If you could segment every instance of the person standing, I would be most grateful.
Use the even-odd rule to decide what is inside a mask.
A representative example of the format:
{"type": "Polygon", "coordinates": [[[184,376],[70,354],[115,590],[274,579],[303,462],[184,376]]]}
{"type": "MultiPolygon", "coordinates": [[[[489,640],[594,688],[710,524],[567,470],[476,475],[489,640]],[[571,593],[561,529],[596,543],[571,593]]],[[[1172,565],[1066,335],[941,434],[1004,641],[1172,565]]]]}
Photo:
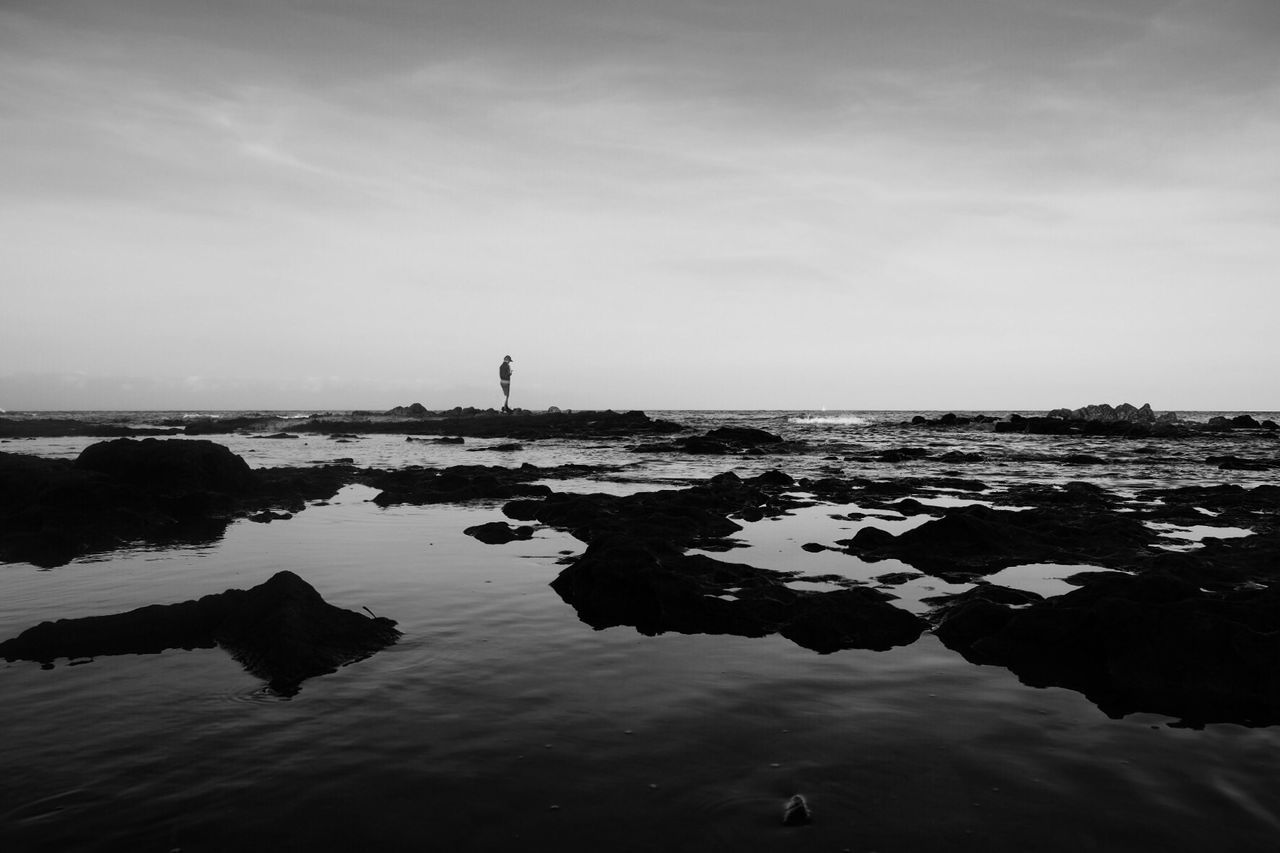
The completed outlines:
{"type": "Polygon", "coordinates": [[[500,385],[504,394],[504,404],[501,410],[505,413],[510,413],[509,400],[512,369],[511,365],[512,359],[511,355],[506,355],[499,368],[500,385]]]}

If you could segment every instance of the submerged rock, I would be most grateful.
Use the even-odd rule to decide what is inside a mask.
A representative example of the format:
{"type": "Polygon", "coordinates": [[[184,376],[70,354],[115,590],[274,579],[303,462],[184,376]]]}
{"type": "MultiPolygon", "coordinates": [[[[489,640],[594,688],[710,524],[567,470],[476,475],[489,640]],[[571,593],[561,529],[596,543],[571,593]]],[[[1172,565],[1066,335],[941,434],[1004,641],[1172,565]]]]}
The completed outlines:
{"type": "Polygon", "coordinates": [[[400,634],[390,618],[368,616],[328,604],[313,587],[291,571],[280,571],[260,585],[246,590],[235,589],[172,605],[151,605],[119,614],[43,622],[0,644],[0,653],[7,661],[28,660],[50,665],[58,658],[89,658],[108,655],[157,653],[167,649],[223,647],[253,675],[266,680],[272,690],[285,696],[296,694],[302,681],[366,657],[396,642],[400,634]]]}

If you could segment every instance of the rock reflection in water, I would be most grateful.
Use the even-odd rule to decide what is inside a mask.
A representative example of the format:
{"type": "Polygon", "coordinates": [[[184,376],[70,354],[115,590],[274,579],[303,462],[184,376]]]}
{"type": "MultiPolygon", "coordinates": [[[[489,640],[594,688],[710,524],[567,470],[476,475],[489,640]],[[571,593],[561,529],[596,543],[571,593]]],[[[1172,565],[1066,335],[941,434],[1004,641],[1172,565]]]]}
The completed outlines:
{"type": "Polygon", "coordinates": [[[153,605],[118,614],[44,622],[0,644],[0,655],[8,660],[31,660],[50,666],[58,658],[79,659],[110,655],[158,653],[165,650],[222,647],[249,672],[267,682],[270,689],[281,696],[295,696],[304,680],[366,657],[395,642],[400,635],[392,619],[364,615],[327,604],[315,589],[292,572],[282,571],[250,590],[231,589],[226,592],[172,605],[153,605]]]}

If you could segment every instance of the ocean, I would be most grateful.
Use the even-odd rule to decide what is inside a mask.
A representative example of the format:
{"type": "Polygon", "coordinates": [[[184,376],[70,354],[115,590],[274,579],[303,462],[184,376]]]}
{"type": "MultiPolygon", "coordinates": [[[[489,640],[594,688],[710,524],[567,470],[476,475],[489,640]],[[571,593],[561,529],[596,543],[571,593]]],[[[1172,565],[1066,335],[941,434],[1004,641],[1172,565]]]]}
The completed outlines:
{"type": "MultiPolygon", "coordinates": [[[[379,508],[370,487],[354,485],[282,522],[236,522],[215,542],[166,548],[129,544],[46,571],[24,562],[0,565],[0,640],[45,620],[104,614],[256,585],[283,568],[301,575],[333,605],[395,618],[404,634],[399,643],[336,672],[307,680],[294,697],[277,696],[218,648],[40,664],[1,663],[0,848],[9,851],[455,850],[660,851],[1271,851],[1280,839],[1280,806],[1271,792],[1280,764],[1280,729],[1219,724],[1190,729],[1156,713],[1110,718],[1076,691],[1026,686],[1004,668],[971,664],[927,633],[909,646],[818,654],[783,638],[666,633],[648,637],[627,626],[593,631],[549,585],[583,544],[564,532],[540,527],[531,540],[485,546],[462,530],[503,517],[500,502],[379,508]],[[808,799],[814,822],[801,828],[781,825],[782,806],[796,793],[808,799]]],[[[804,453],[776,456],[698,456],[634,449],[619,439],[542,439],[500,452],[501,439],[471,439],[459,445],[406,441],[403,435],[273,437],[306,412],[285,412],[278,432],[208,436],[260,468],[348,461],[359,467],[589,464],[601,474],[546,483],[557,491],[612,493],[678,488],[730,470],[745,476],[778,469],[797,477],[926,477],[948,472],[995,486],[1086,480],[1121,495],[1164,486],[1276,483],[1276,471],[1224,471],[1204,462],[1212,454],[1258,454],[1258,444],[1226,437],[1117,440],[992,433],[987,427],[928,429],[906,425],[917,412],[648,412],[697,430],[750,425],[805,444],[804,453]],[[929,456],[890,464],[872,458],[879,450],[925,448],[929,456]],[[1100,456],[1100,464],[1066,465],[1070,454],[1100,456]]],[[[869,523],[896,532],[925,518],[849,518],[854,506],[821,504],[744,525],[740,547],[716,559],[863,580],[903,567],[800,546],[849,538],[869,523]]],[[[1071,589],[1060,577],[1088,567],[1030,566],[1006,570],[998,582],[1051,595],[1071,589]]],[[[98,438],[5,439],[0,451],[70,459],[98,438]]],[[[900,607],[924,613],[927,597],[966,588],[926,576],[894,589],[900,607]]],[[[140,426],[227,413],[75,413],[54,415],[140,426]]],[[[1248,535],[1248,530],[1216,531],[1208,517],[1204,529],[1168,530],[1170,548],[1191,547],[1205,535],[1248,535]]],[[[1179,413],[1197,421],[1220,413],[1179,413]]]]}

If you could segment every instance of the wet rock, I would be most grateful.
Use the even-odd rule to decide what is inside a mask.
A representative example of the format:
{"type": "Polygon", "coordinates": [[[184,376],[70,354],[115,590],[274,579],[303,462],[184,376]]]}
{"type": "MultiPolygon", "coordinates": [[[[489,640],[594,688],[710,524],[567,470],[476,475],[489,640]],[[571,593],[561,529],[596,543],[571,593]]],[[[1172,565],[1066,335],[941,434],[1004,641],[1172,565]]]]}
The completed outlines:
{"type": "Polygon", "coordinates": [[[1070,454],[1062,458],[1063,463],[1070,465],[1094,465],[1105,464],[1105,460],[1095,455],[1079,453],[1080,454],[1070,454]]]}
{"type": "Polygon", "coordinates": [[[362,659],[394,643],[400,635],[392,619],[368,616],[328,604],[313,587],[292,572],[282,570],[260,585],[247,590],[236,589],[173,605],[152,605],[120,614],[43,622],[0,644],[0,655],[9,661],[27,660],[50,664],[58,658],[91,658],[108,655],[156,653],[167,649],[223,647],[253,675],[266,680],[272,690],[285,696],[296,694],[303,680],[334,671],[341,666],[362,659]]]}
{"type": "Polygon", "coordinates": [[[799,592],[786,587],[787,574],[735,563],[725,563],[700,554],[686,554],[662,541],[643,541],[615,535],[599,538],[551,583],[554,590],[577,611],[580,620],[598,629],[626,624],[649,636],[667,632],[725,634],[753,637],[779,633],[800,645],[822,653],[851,648],[888,648],[914,641],[926,626],[922,620],[888,603],[888,597],[873,590],[840,590],[824,593],[799,592]]]}
{"type": "Polygon", "coordinates": [[[224,446],[205,440],[160,439],[150,438],[140,440],[122,438],[91,445],[81,452],[75,463],[78,469],[106,474],[119,483],[141,484],[151,488],[178,488],[241,494],[252,491],[256,484],[253,472],[245,461],[224,446]]]}
{"type": "Polygon", "coordinates": [[[329,465],[296,469],[253,469],[226,448],[203,440],[121,439],[89,446],[75,462],[0,453],[0,561],[27,561],[46,568],[61,565],[81,555],[143,540],[155,544],[201,544],[217,540],[235,517],[277,509],[295,512],[304,509],[308,500],[327,499],[356,478],[355,468],[329,465]]]}
{"type": "Polygon", "coordinates": [[[391,416],[407,416],[420,417],[425,416],[430,413],[423,404],[416,402],[408,406],[397,406],[387,411],[385,414],[391,416]]]}
{"type": "Polygon", "coordinates": [[[272,511],[264,511],[248,516],[248,520],[258,523],[269,523],[276,520],[290,520],[293,516],[288,513],[280,513],[272,511]]]}
{"type": "Polygon", "coordinates": [[[930,452],[924,448],[908,447],[889,449],[880,452],[876,455],[881,461],[890,462],[900,462],[917,460],[926,458],[930,456],[930,452]]]}
{"type": "Polygon", "coordinates": [[[782,443],[783,439],[779,436],[760,429],[741,427],[721,427],[709,431],[705,437],[710,440],[723,442],[731,445],[748,446],[774,444],[782,443]]]}
{"type": "Polygon", "coordinates": [[[945,510],[935,506],[926,505],[914,498],[905,498],[898,501],[888,504],[887,507],[896,511],[905,516],[911,516],[923,514],[934,515],[941,515],[945,510]]]}
{"type": "Polygon", "coordinates": [[[1234,455],[1208,457],[1205,461],[1208,464],[1217,466],[1221,470],[1233,470],[1264,471],[1276,466],[1275,464],[1266,460],[1250,459],[1241,458],[1234,455]]]}
{"type": "Polygon", "coordinates": [[[1154,542],[1157,536],[1136,519],[1103,512],[1090,512],[1074,506],[1071,510],[1040,507],[1017,512],[972,505],[947,510],[945,515],[894,537],[867,527],[846,543],[849,550],[865,560],[897,559],[929,573],[949,580],[987,574],[1012,565],[1047,562],[1113,565],[1134,559],[1134,554],[1154,542]]]}
{"type": "Polygon", "coordinates": [[[378,505],[456,503],[480,500],[505,500],[551,494],[551,489],[544,485],[533,485],[532,480],[587,476],[604,470],[598,467],[571,465],[543,468],[526,463],[516,468],[478,465],[459,465],[440,470],[415,466],[397,470],[366,472],[362,481],[382,491],[372,500],[378,505]]]}
{"type": "Polygon", "coordinates": [[[880,584],[888,586],[895,586],[903,584],[919,578],[923,577],[923,574],[916,572],[892,572],[873,577],[872,579],[880,584]]]}
{"type": "Polygon", "coordinates": [[[941,461],[952,463],[983,462],[986,458],[980,453],[975,452],[949,451],[937,457],[941,461]]]}
{"type": "Polygon", "coordinates": [[[89,436],[106,438],[111,437],[175,435],[183,431],[177,426],[159,427],[133,427],[117,423],[92,423],[77,419],[43,418],[0,418],[0,438],[89,436]]]}
{"type": "Polygon", "coordinates": [[[1134,575],[1106,573],[1073,592],[1019,608],[978,598],[949,609],[936,632],[944,643],[975,663],[1005,666],[1032,686],[1061,686],[1081,692],[1112,717],[1139,711],[1167,714],[1194,726],[1217,721],[1261,726],[1280,723],[1280,590],[1252,585],[1217,593],[1204,593],[1197,583],[1161,573],[1134,575]]]}
{"type": "Polygon", "coordinates": [[[889,603],[893,597],[873,588],[853,588],[806,595],[795,601],[778,633],[802,646],[824,654],[844,649],[862,649],[883,650],[913,643],[925,629],[926,623],[918,617],[889,603]]]}
{"type": "Polygon", "coordinates": [[[812,822],[812,815],[809,805],[802,795],[797,794],[792,796],[784,806],[782,820],[783,826],[799,826],[808,824],[812,822]]]}
{"type": "Polygon", "coordinates": [[[526,526],[512,527],[505,522],[495,521],[469,527],[463,530],[465,535],[469,535],[486,544],[503,544],[513,541],[531,539],[534,531],[534,527],[526,526]]]}

